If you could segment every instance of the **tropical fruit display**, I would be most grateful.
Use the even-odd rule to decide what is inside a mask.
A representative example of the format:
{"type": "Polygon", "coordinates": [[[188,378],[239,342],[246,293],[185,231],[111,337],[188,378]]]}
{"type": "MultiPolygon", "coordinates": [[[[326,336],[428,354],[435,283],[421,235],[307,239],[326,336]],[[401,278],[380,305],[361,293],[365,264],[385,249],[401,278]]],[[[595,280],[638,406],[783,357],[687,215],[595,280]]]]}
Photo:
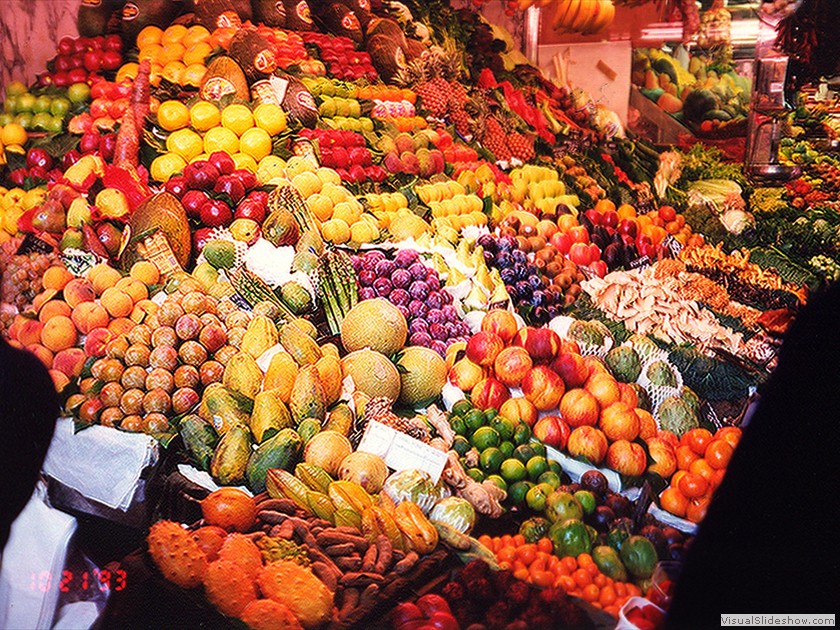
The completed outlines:
{"type": "MultiPolygon", "coordinates": [[[[549,79],[518,50],[509,31],[482,15],[481,4],[212,0],[184,2],[102,0],[81,3],[77,36],[63,37],[37,81],[6,83],[0,117],[0,335],[43,362],[75,430],[158,442],[162,472],[199,484],[187,510],[149,509],[141,554],[156,592],[200,607],[213,627],[285,628],[418,627],[586,627],[589,614],[640,621],[645,599],[659,605],[664,562],[681,562],[739,443],[745,412],[773,370],[780,339],[809,297],[836,277],[837,223],[830,195],[839,162],[804,139],[780,142],[782,158],[802,167],[803,177],[780,192],[755,186],[716,148],[659,147],[625,132],[616,114],[559,74],[549,79]]],[[[631,78],[643,94],[699,134],[724,136],[747,114],[751,86],[726,66],[727,47],[680,60],[653,48],[635,51],[631,78]]],[[[504,4],[513,20],[541,11],[553,29],[602,41],[615,17],[614,0],[523,1],[504,4]]],[[[726,21],[718,6],[702,23],[704,38],[726,21]]]]}

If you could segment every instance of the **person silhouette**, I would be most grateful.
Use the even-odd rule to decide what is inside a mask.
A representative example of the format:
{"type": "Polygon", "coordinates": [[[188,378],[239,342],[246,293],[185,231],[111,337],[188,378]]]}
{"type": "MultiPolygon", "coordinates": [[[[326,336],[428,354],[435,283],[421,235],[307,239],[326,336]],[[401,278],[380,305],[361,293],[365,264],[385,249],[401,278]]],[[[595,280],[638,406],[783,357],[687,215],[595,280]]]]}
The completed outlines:
{"type": "Polygon", "coordinates": [[[12,523],[27,504],[38,480],[40,471],[54,432],[56,421],[60,414],[61,404],[48,371],[36,356],[29,352],[12,347],[6,340],[0,337],[0,554],[5,546],[9,536],[12,523]]]}
{"type": "Polygon", "coordinates": [[[718,628],[723,614],[806,614],[833,613],[840,599],[838,547],[831,538],[837,529],[836,495],[838,488],[837,446],[840,423],[840,285],[836,285],[816,296],[802,309],[787,334],[780,349],[778,365],[768,381],[722,481],[711,502],[684,563],[666,619],[666,628],[718,628]]]}

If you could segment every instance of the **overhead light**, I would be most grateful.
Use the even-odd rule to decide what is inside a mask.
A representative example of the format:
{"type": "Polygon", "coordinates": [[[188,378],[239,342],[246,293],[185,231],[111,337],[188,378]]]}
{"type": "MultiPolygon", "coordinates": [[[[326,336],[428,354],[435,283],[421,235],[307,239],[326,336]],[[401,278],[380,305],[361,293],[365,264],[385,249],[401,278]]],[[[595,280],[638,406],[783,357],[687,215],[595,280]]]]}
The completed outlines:
{"type": "MultiPolygon", "coordinates": [[[[645,28],[641,29],[640,35],[641,43],[646,44],[654,42],[678,42],[682,40],[683,28],[682,22],[661,22],[651,24],[645,28]]],[[[733,46],[753,45],[759,40],[760,22],[757,18],[741,20],[732,20],[730,34],[731,42],[733,46]]],[[[775,38],[775,31],[771,31],[771,35],[775,38]]],[[[765,32],[763,38],[769,37],[765,32]]]]}

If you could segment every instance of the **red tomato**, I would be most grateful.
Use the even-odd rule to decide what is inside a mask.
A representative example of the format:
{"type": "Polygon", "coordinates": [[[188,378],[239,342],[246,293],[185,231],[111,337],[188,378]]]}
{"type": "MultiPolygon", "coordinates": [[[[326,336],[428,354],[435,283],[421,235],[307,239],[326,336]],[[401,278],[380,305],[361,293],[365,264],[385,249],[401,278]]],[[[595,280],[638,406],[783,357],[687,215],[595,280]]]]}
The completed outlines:
{"type": "Polygon", "coordinates": [[[433,593],[429,593],[418,598],[416,605],[426,617],[429,617],[436,612],[442,611],[451,615],[451,609],[447,600],[441,596],[433,593]]]}
{"type": "Polygon", "coordinates": [[[439,630],[460,630],[460,627],[457,621],[452,614],[442,611],[438,611],[430,615],[428,621],[428,625],[439,630]]]}
{"type": "Polygon", "coordinates": [[[409,602],[404,602],[397,605],[394,609],[391,617],[394,627],[398,630],[406,629],[409,622],[420,621],[424,625],[426,621],[422,611],[416,604],[409,602]]]}

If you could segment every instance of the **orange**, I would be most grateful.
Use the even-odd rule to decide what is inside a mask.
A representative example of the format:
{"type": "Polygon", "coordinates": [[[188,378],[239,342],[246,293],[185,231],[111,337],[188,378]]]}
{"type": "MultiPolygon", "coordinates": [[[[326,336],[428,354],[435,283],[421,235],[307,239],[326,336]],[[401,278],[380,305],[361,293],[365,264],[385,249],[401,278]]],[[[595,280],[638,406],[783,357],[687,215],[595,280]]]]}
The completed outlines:
{"type": "Polygon", "coordinates": [[[168,26],[162,34],[159,42],[164,45],[182,42],[188,31],[187,27],[182,24],[173,24],[168,26]]]}
{"type": "Polygon", "coordinates": [[[695,473],[700,475],[708,481],[712,479],[715,469],[711,467],[705,459],[696,459],[689,467],[689,472],[695,473]]]}
{"type": "Polygon", "coordinates": [[[663,509],[679,517],[685,516],[688,504],[688,500],[677,488],[669,487],[664,490],[660,496],[660,504],[663,509]]]}
{"type": "Polygon", "coordinates": [[[246,106],[242,104],[232,104],[227,106],[222,110],[221,119],[222,125],[226,128],[234,132],[237,136],[241,136],[244,132],[254,126],[254,117],[252,111],[246,106]]]}
{"type": "Polygon", "coordinates": [[[686,443],[677,447],[675,452],[677,459],[677,467],[681,470],[688,470],[693,461],[698,460],[698,456],[686,443]]]}
{"type": "Polygon", "coordinates": [[[166,62],[161,71],[161,77],[174,84],[179,85],[182,83],[183,74],[186,69],[185,65],[181,61],[175,60],[171,60],[166,62]]]}
{"type": "Polygon", "coordinates": [[[199,64],[204,65],[204,61],[208,55],[213,51],[212,46],[206,42],[198,42],[185,49],[182,58],[183,63],[188,66],[194,64],[199,64]]]}
{"type": "Polygon", "coordinates": [[[139,49],[138,54],[138,61],[142,61],[147,59],[154,64],[161,64],[161,59],[164,53],[164,48],[159,44],[150,44],[139,49]]]}
{"type": "Polygon", "coordinates": [[[616,209],[615,203],[608,199],[600,199],[595,203],[594,209],[600,213],[603,213],[607,211],[615,211],[616,209]]]}
{"type": "Polygon", "coordinates": [[[200,87],[207,70],[206,66],[202,63],[194,63],[187,65],[182,76],[182,85],[196,88],[200,87]]]}
{"type": "Polygon", "coordinates": [[[188,48],[198,43],[208,41],[210,38],[210,33],[206,27],[199,25],[194,25],[189,27],[181,42],[183,44],[188,48]]]}
{"type": "Polygon", "coordinates": [[[186,51],[185,47],[179,43],[171,43],[163,45],[163,46],[157,61],[163,65],[165,65],[170,62],[177,61],[181,61],[186,51]]]}
{"type": "Polygon", "coordinates": [[[168,100],[161,103],[158,108],[157,115],[158,123],[165,131],[174,131],[186,127],[190,121],[190,114],[188,108],[182,102],[175,100],[168,100]]]}
{"type": "Polygon", "coordinates": [[[689,472],[681,478],[677,487],[686,498],[693,499],[703,496],[707,492],[709,484],[705,478],[697,474],[689,472]]]}
{"type": "Polygon", "coordinates": [[[160,44],[163,34],[163,30],[159,27],[154,25],[150,25],[143,28],[138,34],[136,40],[136,45],[138,49],[150,44],[160,44]]]}
{"type": "Polygon", "coordinates": [[[734,451],[733,446],[727,441],[723,439],[712,440],[708,447],[705,458],[709,465],[714,469],[725,469],[728,465],[734,451]]]}
{"type": "Polygon", "coordinates": [[[703,428],[697,428],[689,431],[682,437],[686,440],[688,445],[694,453],[701,457],[706,453],[706,448],[713,438],[711,432],[703,428]]]}
{"type": "Polygon", "coordinates": [[[717,439],[722,439],[726,441],[734,448],[737,446],[741,438],[742,432],[740,428],[736,427],[723,427],[716,432],[714,437],[717,439]]]}
{"type": "Polygon", "coordinates": [[[703,520],[706,514],[709,502],[709,498],[697,498],[699,499],[694,499],[689,502],[686,511],[686,519],[694,523],[698,523],[703,520]]]}

